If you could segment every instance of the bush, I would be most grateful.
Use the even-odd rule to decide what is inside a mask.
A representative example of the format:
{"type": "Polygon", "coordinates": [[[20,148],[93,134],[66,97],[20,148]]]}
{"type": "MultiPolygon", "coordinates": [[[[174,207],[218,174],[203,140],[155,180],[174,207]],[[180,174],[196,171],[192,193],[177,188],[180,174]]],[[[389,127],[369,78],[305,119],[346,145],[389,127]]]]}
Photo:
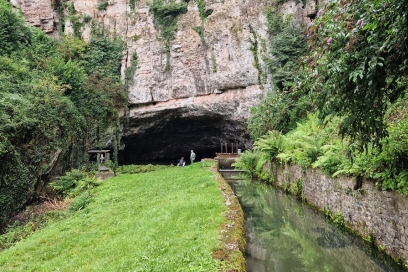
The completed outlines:
{"type": "Polygon", "coordinates": [[[75,212],[81,210],[82,210],[89,204],[93,201],[93,197],[89,194],[86,192],[82,194],[74,199],[68,208],[68,211],[71,212],[75,212]]]}
{"type": "Polygon", "coordinates": [[[92,173],[88,173],[83,171],[74,169],[70,172],[67,172],[65,176],[61,176],[60,178],[50,183],[50,186],[58,193],[63,197],[75,197],[79,195],[85,191],[88,191],[97,186],[101,184],[101,181],[96,179],[92,173]]]}
{"type": "Polygon", "coordinates": [[[165,168],[169,166],[159,165],[155,165],[149,164],[147,165],[123,165],[117,168],[117,174],[134,174],[150,172],[160,170],[165,168]]]}
{"type": "MultiPolygon", "coordinates": [[[[119,110],[125,107],[126,98],[123,86],[120,81],[120,67],[123,54],[123,42],[117,39],[112,40],[103,35],[93,37],[89,44],[74,38],[66,38],[60,43],[45,34],[40,30],[27,26],[22,18],[15,12],[7,1],[0,0],[0,162],[0,229],[2,229],[7,219],[20,210],[23,206],[36,198],[43,187],[49,182],[48,177],[59,174],[81,165],[86,158],[86,151],[100,145],[105,133],[115,134],[115,140],[120,126],[119,110]]],[[[61,187],[62,194],[68,194],[71,184],[67,181],[61,187]]],[[[117,144],[113,144],[113,150],[118,149],[117,144]]],[[[87,185],[94,181],[86,181],[87,185]]],[[[55,5],[61,4],[58,0],[55,5]]]]}
{"type": "Polygon", "coordinates": [[[16,52],[21,48],[30,44],[31,40],[31,34],[30,27],[26,26],[21,16],[17,14],[17,12],[13,11],[9,3],[2,0],[0,3],[0,55],[16,52]]]}
{"type": "Polygon", "coordinates": [[[98,4],[97,9],[101,11],[102,10],[106,10],[106,9],[109,4],[108,0],[104,0],[98,4]]]}
{"type": "Polygon", "coordinates": [[[278,154],[282,152],[284,147],[285,143],[284,137],[281,132],[275,131],[267,131],[269,132],[265,135],[259,138],[254,144],[254,149],[259,150],[264,153],[270,159],[275,159],[278,154]]]}
{"type": "Polygon", "coordinates": [[[154,17],[154,22],[155,28],[159,30],[165,46],[167,49],[170,45],[170,41],[174,39],[175,32],[177,29],[177,20],[178,16],[187,12],[187,3],[183,2],[178,3],[174,2],[167,3],[163,0],[153,0],[150,4],[150,9],[153,13],[154,17]]]}
{"type": "Polygon", "coordinates": [[[259,151],[255,150],[256,151],[247,150],[246,151],[242,153],[240,157],[236,159],[235,163],[232,164],[232,166],[238,168],[238,169],[247,170],[252,177],[254,177],[257,171],[257,167],[262,155],[263,154],[259,151]]]}

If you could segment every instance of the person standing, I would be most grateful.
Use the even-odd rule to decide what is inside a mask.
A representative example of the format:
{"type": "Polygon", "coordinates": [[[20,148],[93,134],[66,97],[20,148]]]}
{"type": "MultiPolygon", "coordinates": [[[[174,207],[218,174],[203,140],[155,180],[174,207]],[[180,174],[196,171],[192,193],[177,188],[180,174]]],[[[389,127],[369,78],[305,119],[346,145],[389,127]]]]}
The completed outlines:
{"type": "Polygon", "coordinates": [[[192,149],[191,152],[190,158],[191,164],[193,164],[196,157],[196,155],[192,149]]]}

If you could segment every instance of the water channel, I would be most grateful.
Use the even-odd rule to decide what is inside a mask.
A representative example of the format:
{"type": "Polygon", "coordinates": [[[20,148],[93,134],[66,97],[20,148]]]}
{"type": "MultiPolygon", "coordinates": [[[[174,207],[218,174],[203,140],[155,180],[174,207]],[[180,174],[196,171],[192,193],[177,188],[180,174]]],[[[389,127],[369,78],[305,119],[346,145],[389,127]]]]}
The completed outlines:
{"type": "Polygon", "coordinates": [[[310,206],[301,202],[293,196],[287,195],[277,188],[258,182],[242,179],[234,180],[226,179],[238,197],[245,214],[245,225],[247,245],[246,251],[247,271],[260,272],[316,271],[350,272],[373,271],[405,271],[402,267],[395,263],[372,248],[360,238],[340,229],[328,221],[323,214],[317,211],[310,206]]]}

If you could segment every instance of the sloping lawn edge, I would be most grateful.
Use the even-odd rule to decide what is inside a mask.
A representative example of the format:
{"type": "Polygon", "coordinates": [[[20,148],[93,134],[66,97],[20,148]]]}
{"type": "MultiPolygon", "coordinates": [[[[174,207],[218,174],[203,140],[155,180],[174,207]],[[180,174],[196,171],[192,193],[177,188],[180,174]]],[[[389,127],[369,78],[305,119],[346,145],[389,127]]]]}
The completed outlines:
{"type": "Polygon", "coordinates": [[[220,271],[231,272],[246,272],[246,263],[244,254],[246,245],[244,225],[244,214],[238,199],[230,186],[218,171],[217,166],[213,166],[209,169],[214,173],[219,186],[221,193],[224,198],[226,207],[225,214],[225,222],[220,227],[220,247],[212,253],[213,258],[223,261],[221,263],[220,271]]]}
{"type": "MultiPolygon", "coordinates": [[[[218,201],[222,201],[224,206],[223,212],[217,225],[219,226],[218,235],[218,243],[212,250],[211,257],[215,260],[219,261],[219,266],[217,270],[223,272],[229,272],[238,271],[236,272],[246,271],[246,264],[244,256],[245,245],[244,226],[244,219],[243,212],[238,200],[233,191],[226,181],[222,177],[218,171],[215,164],[211,163],[209,168],[205,168],[212,173],[212,180],[217,182],[219,191],[222,198],[218,201]]],[[[217,185],[214,189],[216,190],[217,185]]]]}

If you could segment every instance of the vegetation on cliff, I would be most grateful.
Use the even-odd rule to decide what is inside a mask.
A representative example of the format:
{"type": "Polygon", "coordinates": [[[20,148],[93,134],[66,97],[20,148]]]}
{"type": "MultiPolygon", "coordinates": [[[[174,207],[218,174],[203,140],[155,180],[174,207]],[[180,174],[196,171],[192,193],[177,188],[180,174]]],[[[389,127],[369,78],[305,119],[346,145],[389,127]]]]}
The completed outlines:
{"type": "Polygon", "coordinates": [[[303,62],[308,66],[306,75],[301,87],[315,93],[317,105],[320,112],[320,119],[336,115],[343,117],[340,123],[340,134],[349,135],[351,139],[366,147],[370,143],[377,144],[388,135],[387,128],[384,117],[388,107],[407,92],[408,48],[407,40],[408,26],[406,12],[408,5],[408,1],[384,0],[378,1],[327,1],[319,11],[313,23],[307,29],[309,53],[303,62]]]}
{"type": "Polygon", "coordinates": [[[37,29],[27,26],[22,18],[7,1],[0,0],[0,162],[0,229],[8,217],[16,212],[29,200],[35,198],[47,181],[49,176],[80,165],[87,160],[87,150],[93,147],[102,146],[108,128],[119,128],[119,112],[125,105],[124,88],[120,81],[120,69],[123,47],[123,42],[102,35],[93,37],[89,45],[74,37],[65,37],[60,41],[56,41],[37,29]]]}
{"type": "MultiPolygon", "coordinates": [[[[268,38],[265,43],[268,50],[273,56],[273,58],[264,57],[263,60],[267,67],[267,71],[271,76],[273,83],[272,89],[268,91],[266,98],[256,107],[251,108],[251,115],[247,122],[249,131],[252,139],[255,140],[266,133],[269,130],[279,130],[285,133],[296,127],[296,122],[303,118],[311,107],[310,99],[308,99],[307,94],[297,91],[293,91],[293,86],[299,74],[298,70],[298,59],[306,53],[306,38],[303,30],[300,26],[295,24],[289,15],[286,19],[274,8],[270,8],[266,10],[267,20],[268,38]]],[[[259,61],[255,61],[259,71],[259,61]]],[[[253,41],[257,41],[255,35],[253,41]]],[[[256,43],[252,43],[253,48],[256,43]]]]}
{"type": "Polygon", "coordinates": [[[150,9],[153,13],[154,19],[154,27],[160,31],[160,39],[165,48],[166,56],[166,62],[165,69],[167,72],[170,68],[170,49],[171,43],[175,37],[175,33],[177,29],[177,24],[178,16],[187,12],[188,1],[184,0],[178,3],[172,1],[168,2],[164,0],[153,0],[150,4],[150,9]]]}
{"type": "MultiPolygon", "coordinates": [[[[253,109],[248,126],[255,143],[255,150],[244,155],[237,165],[247,168],[261,176],[265,176],[262,172],[262,165],[269,159],[284,163],[295,163],[305,167],[319,167],[328,174],[351,174],[376,180],[378,187],[387,190],[395,190],[408,195],[408,142],[406,138],[408,124],[407,105],[407,70],[408,66],[407,45],[408,24],[405,12],[408,7],[408,1],[385,0],[369,1],[324,1],[315,18],[306,28],[308,51],[300,58],[302,65],[297,70],[297,76],[290,78],[289,83],[281,84],[279,79],[274,81],[277,86],[260,105],[253,109]],[[314,113],[305,118],[308,111],[314,113]]],[[[277,15],[268,17],[270,32],[275,32],[275,41],[282,28],[275,31],[277,25],[284,25],[277,15]]],[[[279,60],[282,52],[277,51],[271,41],[270,48],[279,60]]],[[[289,39],[283,39],[281,49],[292,45],[289,39]]],[[[290,60],[295,61],[300,55],[291,55],[290,60]]],[[[274,70],[274,74],[281,74],[274,70]]]]}

